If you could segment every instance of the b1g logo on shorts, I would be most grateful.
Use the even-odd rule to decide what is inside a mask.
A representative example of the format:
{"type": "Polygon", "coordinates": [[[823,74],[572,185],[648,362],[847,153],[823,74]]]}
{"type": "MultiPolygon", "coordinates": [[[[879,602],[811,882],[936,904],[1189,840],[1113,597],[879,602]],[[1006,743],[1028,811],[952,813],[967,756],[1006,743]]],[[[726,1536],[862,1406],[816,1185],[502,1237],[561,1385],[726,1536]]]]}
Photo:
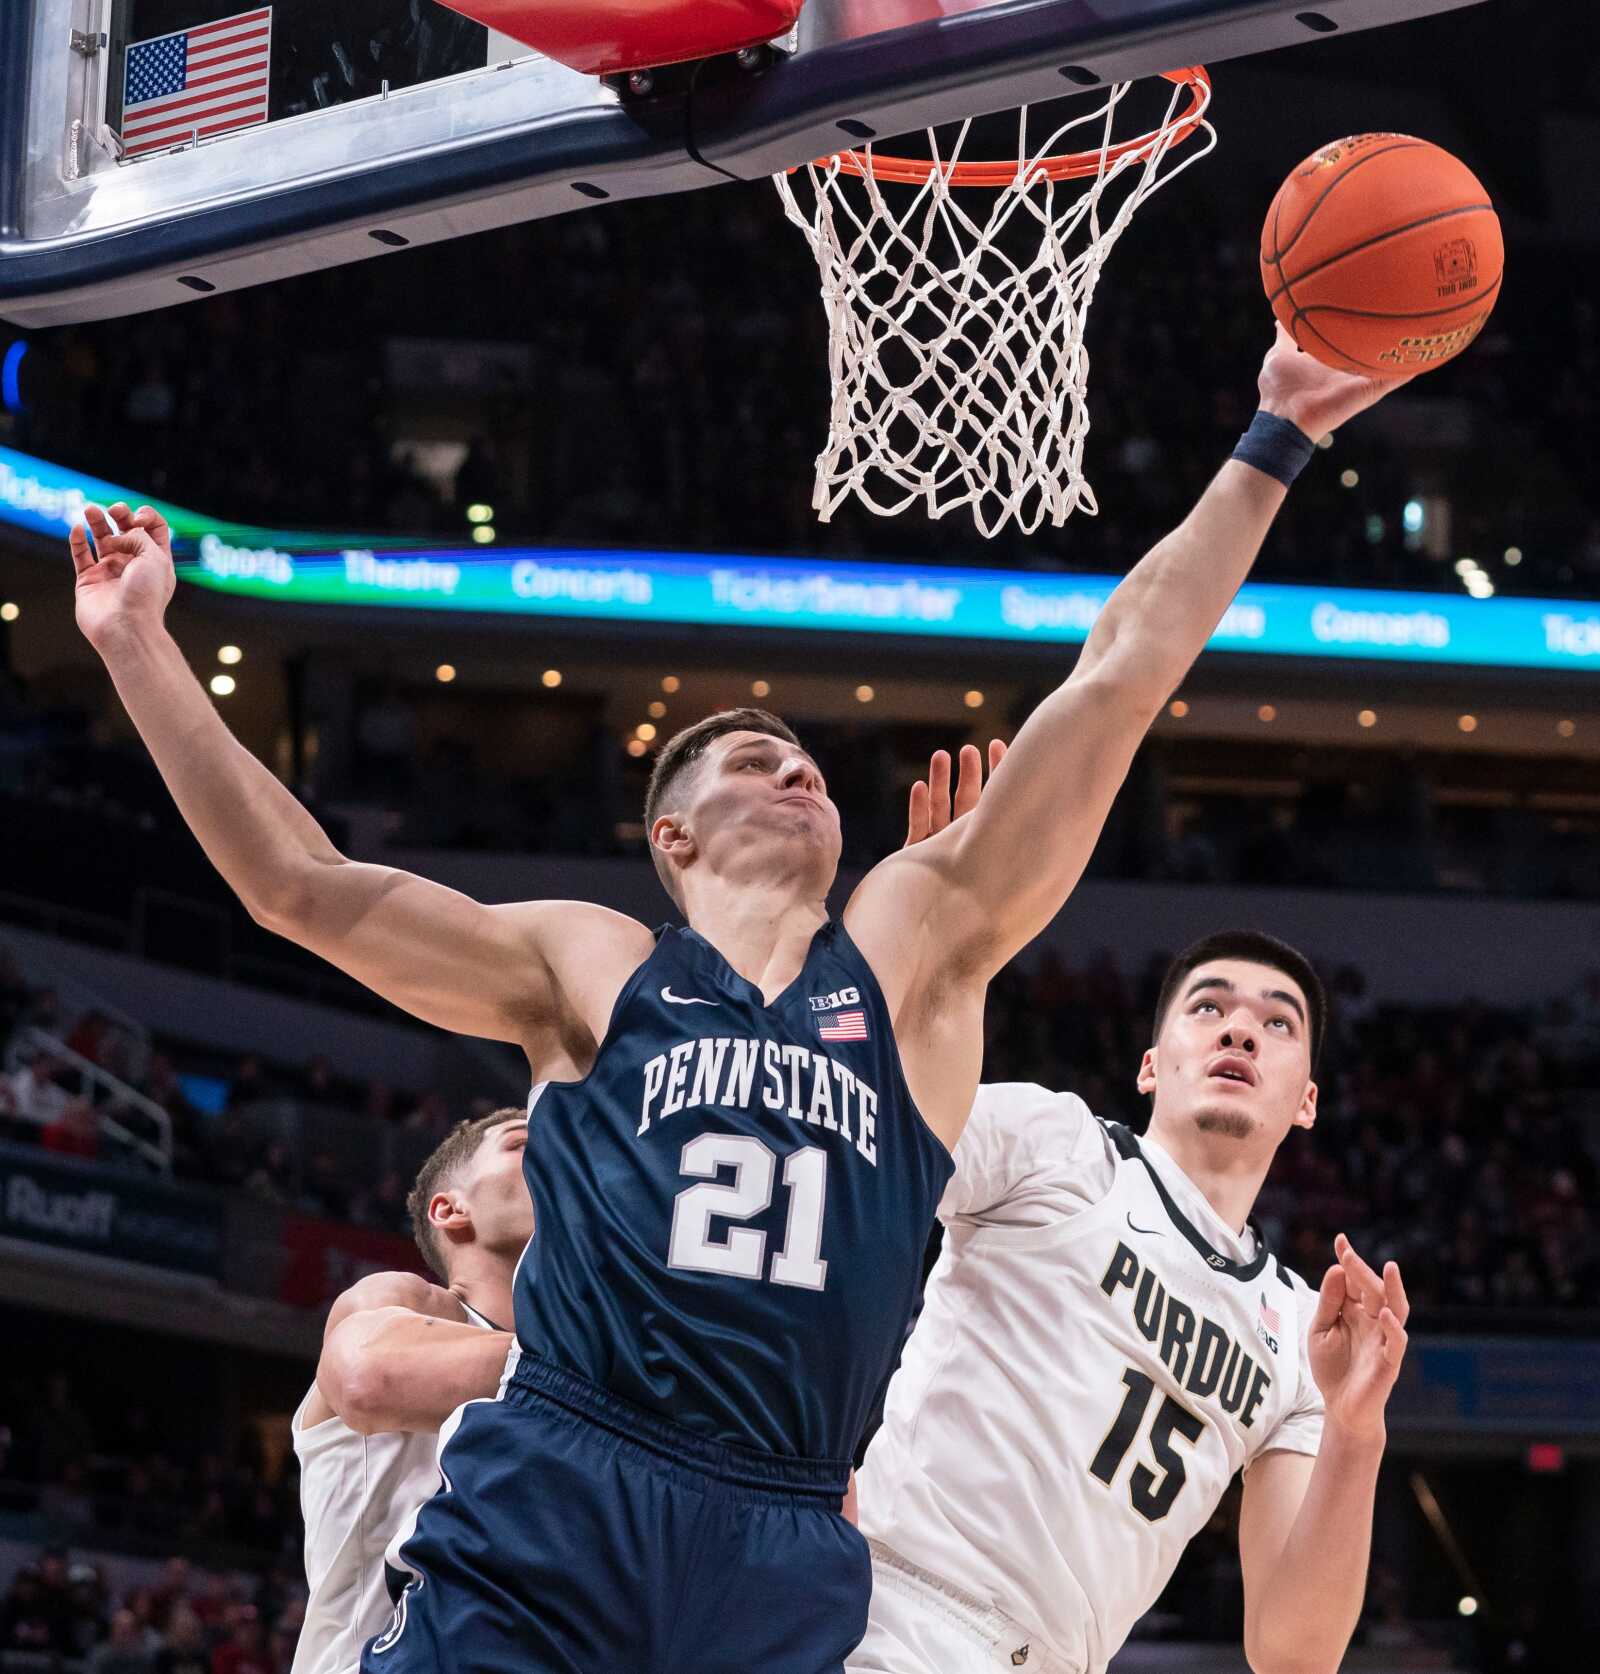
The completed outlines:
{"type": "Polygon", "coordinates": [[[827,1012],[846,1006],[859,1005],[861,1000],[859,989],[853,985],[829,994],[809,996],[809,1003],[813,1012],[827,1012]]]}

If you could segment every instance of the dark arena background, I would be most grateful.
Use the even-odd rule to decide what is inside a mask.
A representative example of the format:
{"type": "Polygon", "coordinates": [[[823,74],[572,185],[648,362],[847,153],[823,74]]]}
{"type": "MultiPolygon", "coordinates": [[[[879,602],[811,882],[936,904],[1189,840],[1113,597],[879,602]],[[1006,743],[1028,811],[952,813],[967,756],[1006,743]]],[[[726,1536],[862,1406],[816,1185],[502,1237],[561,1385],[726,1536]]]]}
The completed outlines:
{"type": "MultiPolygon", "coordinates": [[[[1102,1116],[1145,1121],[1133,1081],[1164,956],[1213,927],[1259,925],[1314,956],[1334,1002],[1317,1128],[1286,1143],[1257,1211],[1271,1244],[1315,1284],[1337,1231],[1406,1274],[1413,1343],[1391,1407],[1367,1601],[1347,1669],[1571,1674],[1600,1666],[1600,145],[1600,58],[1591,6],[1487,3],[1214,66],[1219,151],[1141,211],[1110,258],[1089,320],[1092,518],[984,542],[965,517],[812,515],[812,464],[828,419],[827,338],[814,264],[765,179],[604,204],[121,317],[0,328],[0,1643],[0,1674],[287,1674],[305,1601],[291,1416],[311,1377],[328,1302],[363,1272],[418,1266],[403,1202],[417,1164],[456,1119],[526,1098],[527,1068],[510,1049],[424,1029],[247,918],[187,833],[74,618],[65,534],[74,488],[174,507],[181,580],[168,623],[237,737],[307,803],[346,854],[402,865],[491,901],[570,896],[665,921],[640,814],[654,746],[710,710],[755,701],[783,713],[827,767],[846,830],[846,882],[903,839],[907,791],[935,749],[1008,736],[1075,654],[1031,630],[1076,622],[1193,500],[1248,420],[1271,324],[1255,260],[1262,212],[1288,168],[1329,137],[1378,128],[1425,135],[1467,159],[1496,200],[1508,243],[1503,300],[1472,350],[1340,432],[1295,487],[1236,612],[1238,636],[1204,656],[1141,750],[1083,883],[1055,924],[993,986],[984,1076],[1074,1089],[1102,1116]],[[937,614],[943,575],[1012,571],[996,632],[962,639],[803,619],[814,600],[843,599],[852,561],[937,614]],[[691,569],[726,610],[719,626],[669,608],[691,569]]],[[[348,39],[285,14],[272,121],[481,66],[481,31],[419,0],[340,8],[348,39]]],[[[1236,1487],[1113,1666],[1154,1671],[1243,1670],[1236,1487]]],[[[117,9],[122,44],[221,12],[167,4],[117,9]]]]}

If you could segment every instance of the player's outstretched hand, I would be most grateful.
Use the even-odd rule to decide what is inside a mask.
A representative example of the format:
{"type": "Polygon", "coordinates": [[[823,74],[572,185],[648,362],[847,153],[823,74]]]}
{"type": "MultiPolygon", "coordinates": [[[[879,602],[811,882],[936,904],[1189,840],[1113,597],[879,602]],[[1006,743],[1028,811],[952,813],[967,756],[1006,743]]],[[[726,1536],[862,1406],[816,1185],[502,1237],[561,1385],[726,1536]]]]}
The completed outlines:
{"type": "Polygon", "coordinates": [[[1336,1262],[1324,1276],[1309,1336],[1312,1372],[1325,1401],[1328,1420],[1353,1435],[1378,1440],[1384,1435],[1384,1408],[1404,1358],[1409,1307],[1397,1263],[1386,1262],[1381,1279],[1354,1249],[1342,1232],[1335,1240],[1336,1262]]]}
{"type": "MultiPolygon", "coordinates": [[[[927,780],[917,780],[911,787],[907,836],[905,846],[909,847],[945,829],[952,821],[968,813],[977,805],[984,784],[983,757],[977,746],[968,744],[959,751],[959,772],[952,806],[951,783],[951,759],[948,752],[939,750],[931,758],[927,780]]],[[[1003,740],[992,739],[988,747],[988,772],[991,776],[1005,756],[1008,747],[1003,740]]]]}
{"type": "Polygon", "coordinates": [[[1258,382],[1261,409],[1292,421],[1312,440],[1320,439],[1410,380],[1415,374],[1390,378],[1371,377],[1332,369],[1298,348],[1280,323],[1275,326],[1275,340],[1264,361],[1258,382]]]}
{"type": "Polygon", "coordinates": [[[92,504],[85,507],[85,523],[73,525],[68,540],[75,572],[75,619],[85,636],[98,650],[121,630],[158,625],[176,586],[168,525],[159,512],[148,505],[133,511],[122,501],[105,508],[92,504]]]}

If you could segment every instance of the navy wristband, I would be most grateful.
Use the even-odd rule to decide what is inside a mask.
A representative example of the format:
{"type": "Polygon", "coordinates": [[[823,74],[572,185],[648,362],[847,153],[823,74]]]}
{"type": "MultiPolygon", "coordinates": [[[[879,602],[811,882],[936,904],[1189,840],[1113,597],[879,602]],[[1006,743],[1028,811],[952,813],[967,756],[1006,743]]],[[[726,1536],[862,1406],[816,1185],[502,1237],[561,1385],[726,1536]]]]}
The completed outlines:
{"type": "Polygon", "coordinates": [[[1289,488],[1315,452],[1315,443],[1291,421],[1259,409],[1230,456],[1266,474],[1289,488]]]}

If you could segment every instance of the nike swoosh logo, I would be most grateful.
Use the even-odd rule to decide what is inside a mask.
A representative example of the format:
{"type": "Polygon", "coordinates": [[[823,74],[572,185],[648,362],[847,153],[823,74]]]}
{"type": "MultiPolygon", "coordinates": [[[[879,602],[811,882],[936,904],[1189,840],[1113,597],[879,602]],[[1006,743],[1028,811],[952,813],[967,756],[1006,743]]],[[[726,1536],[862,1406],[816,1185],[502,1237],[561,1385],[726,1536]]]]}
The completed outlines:
{"type": "Polygon", "coordinates": [[[1132,1221],[1131,1212],[1127,1217],[1130,1228],[1138,1233],[1154,1236],[1158,1236],[1162,1235],[1159,1229],[1148,1229],[1139,1227],[1132,1221]]]}
{"type": "Polygon", "coordinates": [[[669,986],[664,986],[661,991],[662,998],[668,1003],[680,1005],[692,1005],[696,1004],[709,1005],[717,1004],[714,1000],[691,997],[680,997],[673,994],[669,986]]]}

